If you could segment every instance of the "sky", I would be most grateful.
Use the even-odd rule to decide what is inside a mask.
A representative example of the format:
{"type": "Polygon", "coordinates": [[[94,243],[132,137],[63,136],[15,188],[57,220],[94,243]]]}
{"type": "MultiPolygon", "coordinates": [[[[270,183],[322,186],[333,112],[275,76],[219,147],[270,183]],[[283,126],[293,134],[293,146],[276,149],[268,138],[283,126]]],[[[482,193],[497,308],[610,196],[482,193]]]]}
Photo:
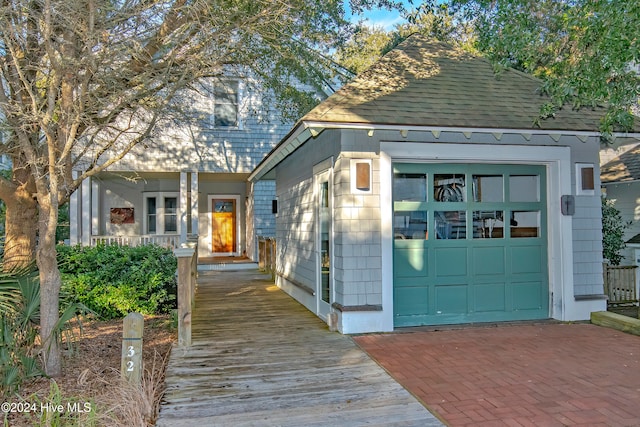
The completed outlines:
{"type": "MultiPolygon", "coordinates": [[[[368,24],[372,26],[380,26],[387,30],[393,29],[394,25],[403,21],[399,11],[395,10],[391,11],[384,9],[374,9],[370,11],[367,11],[360,15],[352,15],[350,20],[356,22],[362,19],[368,24]]],[[[407,9],[411,9],[412,7],[410,0],[401,0],[407,9]]],[[[421,3],[417,0],[413,0],[414,5],[421,3]]],[[[344,2],[348,4],[348,1],[344,2]]]]}

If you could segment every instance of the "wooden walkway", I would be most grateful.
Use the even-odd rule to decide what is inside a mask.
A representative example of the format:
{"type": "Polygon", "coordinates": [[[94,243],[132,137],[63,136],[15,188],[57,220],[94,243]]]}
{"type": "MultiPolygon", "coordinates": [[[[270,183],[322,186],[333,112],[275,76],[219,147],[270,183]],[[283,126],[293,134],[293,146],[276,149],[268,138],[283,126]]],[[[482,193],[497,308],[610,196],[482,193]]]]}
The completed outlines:
{"type": "Polygon", "coordinates": [[[272,284],[266,276],[253,271],[200,272],[193,323],[193,346],[186,350],[174,347],[170,357],[166,380],[167,389],[156,426],[376,426],[442,426],[439,421],[346,336],[328,331],[326,324],[272,284]]]}

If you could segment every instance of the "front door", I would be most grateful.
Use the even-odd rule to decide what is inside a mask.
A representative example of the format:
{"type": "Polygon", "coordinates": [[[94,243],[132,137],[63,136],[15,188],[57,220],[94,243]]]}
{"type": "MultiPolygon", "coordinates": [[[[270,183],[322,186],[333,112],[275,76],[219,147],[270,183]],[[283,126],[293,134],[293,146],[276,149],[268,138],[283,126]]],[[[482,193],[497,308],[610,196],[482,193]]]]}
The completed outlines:
{"type": "Polygon", "coordinates": [[[212,253],[232,253],[236,252],[236,199],[224,199],[212,199],[212,253]]]}
{"type": "Polygon", "coordinates": [[[316,254],[317,278],[316,291],[318,307],[318,315],[325,319],[330,311],[330,306],[333,301],[333,294],[332,260],[333,256],[332,235],[332,222],[330,180],[330,171],[326,170],[315,175],[316,213],[316,254]]]}

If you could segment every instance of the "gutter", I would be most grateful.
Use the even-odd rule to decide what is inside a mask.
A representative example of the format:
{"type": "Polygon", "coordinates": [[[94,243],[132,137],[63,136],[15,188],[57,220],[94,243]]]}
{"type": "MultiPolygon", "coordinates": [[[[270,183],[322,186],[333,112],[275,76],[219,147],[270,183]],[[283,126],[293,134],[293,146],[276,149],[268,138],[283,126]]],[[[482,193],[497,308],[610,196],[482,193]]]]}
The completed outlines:
{"type": "Polygon", "coordinates": [[[293,130],[272,149],[267,155],[254,169],[247,179],[251,182],[256,182],[278,165],[278,164],[309,139],[318,135],[324,130],[323,126],[313,128],[305,122],[301,122],[293,128],[293,130]]]}
{"type": "MultiPolygon", "coordinates": [[[[326,129],[348,129],[368,131],[371,137],[375,131],[399,131],[404,137],[408,131],[431,132],[438,138],[441,132],[450,132],[461,133],[470,138],[472,133],[492,134],[499,141],[503,134],[521,134],[527,141],[534,135],[544,135],[549,136],[557,142],[564,135],[578,137],[582,142],[586,142],[589,138],[601,137],[601,133],[596,131],[547,130],[543,129],[508,129],[461,127],[449,127],[410,125],[378,124],[341,122],[301,121],[293,129],[256,167],[249,176],[249,181],[256,182],[268,173],[290,154],[309,139],[318,135],[326,129]]],[[[613,134],[613,138],[631,138],[640,139],[640,133],[626,133],[618,132],[613,134]]]]}

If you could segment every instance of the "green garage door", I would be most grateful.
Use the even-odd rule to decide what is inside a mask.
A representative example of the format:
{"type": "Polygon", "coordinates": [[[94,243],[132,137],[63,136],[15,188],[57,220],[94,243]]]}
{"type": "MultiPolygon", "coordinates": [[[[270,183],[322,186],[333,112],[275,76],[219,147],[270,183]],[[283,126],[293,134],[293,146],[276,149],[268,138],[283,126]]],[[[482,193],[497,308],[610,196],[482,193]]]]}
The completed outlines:
{"type": "Polygon", "coordinates": [[[522,165],[406,164],[397,162],[394,166],[393,197],[394,205],[394,326],[413,326],[549,318],[548,302],[549,294],[547,266],[546,175],[544,166],[522,165]]]}

